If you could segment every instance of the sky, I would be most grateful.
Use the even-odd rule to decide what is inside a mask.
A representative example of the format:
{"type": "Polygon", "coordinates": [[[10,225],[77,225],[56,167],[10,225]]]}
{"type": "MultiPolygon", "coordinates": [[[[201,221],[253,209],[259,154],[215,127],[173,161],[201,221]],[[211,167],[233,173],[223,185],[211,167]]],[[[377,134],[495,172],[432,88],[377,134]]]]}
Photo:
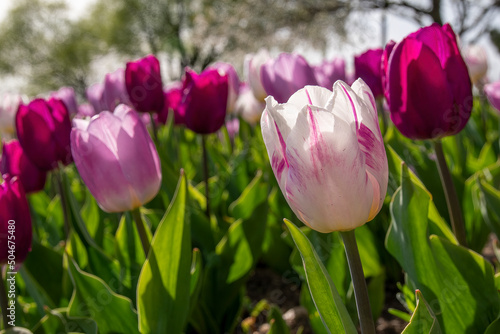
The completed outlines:
{"type": "MultiPolygon", "coordinates": [[[[313,63],[319,63],[322,57],[331,58],[335,56],[342,56],[347,60],[348,68],[353,66],[352,61],[354,55],[361,53],[366,49],[380,47],[381,43],[381,13],[376,11],[373,13],[361,14],[365,16],[358,18],[354,18],[353,24],[367,24],[371,27],[364,30],[366,35],[353,37],[349,43],[340,42],[329,50],[325,56],[317,53],[309,53],[304,50],[297,50],[298,52],[303,53],[306,58],[313,63]]],[[[393,40],[397,42],[404,38],[408,34],[418,29],[418,25],[397,16],[390,14],[387,17],[387,40],[393,40]]],[[[484,46],[488,55],[489,68],[488,73],[488,78],[492,81],[500,80],[500,55],[487,36],[484,36],[477,41],[477,44],[484,46]]],[[[76,19],[85,14],[85,10],[97,0],[66,0],[70,10],[70,19],[76,19]]],[[[4,19],[8,12],[9,8],[15,4],[16,0],[0,0],[0,22],[4,19]]],[[[445,4],[445,17],[447,8],[445,4]]]]}

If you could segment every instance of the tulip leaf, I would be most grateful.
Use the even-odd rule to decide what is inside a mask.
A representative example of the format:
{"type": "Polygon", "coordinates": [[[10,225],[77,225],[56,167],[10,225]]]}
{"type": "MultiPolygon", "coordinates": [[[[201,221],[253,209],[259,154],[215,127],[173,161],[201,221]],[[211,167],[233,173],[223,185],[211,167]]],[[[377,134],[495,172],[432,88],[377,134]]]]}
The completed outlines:
{"type": "Polygon", "coordinates": [[[357,331],[329,275],[309,240],[294,224],[285,219],[285,222],[301,255],[308,285],[311,293],[312,299],[320,315],[324,325],[330,333],[340,333],[342,332],[355,334],[357,331]]]}
{"type": "Polygon", "coordinates": [[[268,334],[290,334],[290,330],[285,322],[279,309],[275,306],[271,306],[271,309],[269,310],[268,317],[268,321],[270,324],[270,328],[268,332],[268,334]]]}
{"type": "Polygon", "coordinates": [[[45,315],[33,329],[33,334],[49,334],[56,333],[60,334],[71,333],[78,333],[97,334],[98,330],[96,322],[89,318],[71,317],[71,319],[67,317],[67,308],[54,309],[52,310],[45,307],[45,315]]]}
{"type": "Polygon", "coordinates": [[[262,171],[258,171],[256,176],[244,190],[238,199],[232,203],[229,207],[229,212],[233,217],[237,218],[246,219],[250,217],[252,213],[259,204],[267,198],[267,185],[261,183],[262,175],[262,171]]]}
{"type": "Polygon", "coordinates": [[[485,334],[496,334],[500,333],[500,317],[499,317],[489,325],[484,333],[485,334]]]}
{"type": "Polygon", "coordinates": [[[139,328],[142,333],[183,333],[189,309],[191,257],[191,242],[189,217],[186,205],[188,193],[186,177],[182,172],[177,189],[171,204],[160,223],[153,238],[150,251],[141,271],[137,289],[137,299],[139,318],[139,328]]]}
{"type": "Polygon", "coordinates": [[[395,193],[390,206],[392,221],[386,239],[386,248],[396,259],[405,271],[412,286],[422,291],[437,317],[443,331],[449,333],[464,333],[468,331],[483,332],[486,328],[497,316],[500,309],[500,300],[495,286],[493,269],[490,263],[477,253],[457,245],[455,238],[449,238],[440,218],[427,192],[409,177],[407,167],[403,165],[401,186],[395,193]]]}
{"type": "Polygon", "coordinates": [[[98,277],[82,271],[77,265],[74,260],[66,255],[69,273],[74,286],[74,292],[68,307],[67,314],[69,318],[76,317],[91,317],[96,323],[100,333],[139,333],[138,329],[137,314],[133,308],[131,300],[112,291],[110,287],[101,279],[98,277]]]}
{"type": "Polygon", "coordinates": [[[424,298],[422,294],[419,290],[416,290],[417,305],[415,310],[408,324],[405,328],[401,334],[442,334],[441,329],[434,313],[424,298]]]}

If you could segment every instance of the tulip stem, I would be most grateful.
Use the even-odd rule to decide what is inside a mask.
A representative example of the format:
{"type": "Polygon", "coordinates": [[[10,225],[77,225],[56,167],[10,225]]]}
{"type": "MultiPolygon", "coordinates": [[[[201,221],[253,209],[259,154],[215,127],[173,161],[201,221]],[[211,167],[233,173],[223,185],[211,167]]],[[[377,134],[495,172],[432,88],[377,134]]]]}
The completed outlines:
{"type": "Polygon", "coordinates": [[[3,325],[4,329],[10,328],[9,320],[7,316],[8,314],[8,302],[6,289],[5,282],[5,277],[3,276],[4,268],[2,265],[1,269],[2,269],[0,273],[0,299],[1,309],[3,321],[3,325]]]}
{"type": "Polygon", "coordinates": [[[151,112],[149,113],[151,122],[153,137],[155,144],[157,145],[159,144],[158,139],[158,131],[154,117],[153,113],[151,112]]]}
{"type": "Polygon", "coordinates": [[[206,146],[206,140],[205,135],[202,135],[202,140],[203,162],[203,169],[205,185],[206,207],[206,215],[210,220],[210,202],[209,198],[210,193],[209,188],[209,177],[208,162],[208,158],[206,146]]]}
{"type": "Polygon", "coordinates": [[[445,156],[443,150],[441,140],[435,140],[434,143],[435,153],[436,151],[438,169],[446,200],[449,214],[453,231],[460,245],[467,247],[465,229],[461,209],[455,187],[451,175],[450,171],[446,162],[445,156]]]}
{"type": "Polygon", "coordinates": [[[64,173],[64,172],[61,166],[59,169],[55,171],[55,177],[61,202],[63,213],[64,225],[65,239],[68,239],[70,231],[70,221],[68,205],[65,189],[62,178],[63,177],[62,173],[64,173]]]}
{"type": "Polygon", "coordinates": [[[354,290],[356,303],[360,324],[362,334],[375,334],[375,327],[371,310],[367,287],[356,241],[355,234],[355,230],[340,232],[343,240],[354,290]]]}
{"type": "Polygon", "coordinates": [[[131,213],[136,224],[136,225],[141,242],[143,250],[145,254],[146,258],[147,258],[150,249],[150,245],[148,236],[145,229],[143,220],[140,212],[140,208],[136,208],[131,211],[131,213]]]}

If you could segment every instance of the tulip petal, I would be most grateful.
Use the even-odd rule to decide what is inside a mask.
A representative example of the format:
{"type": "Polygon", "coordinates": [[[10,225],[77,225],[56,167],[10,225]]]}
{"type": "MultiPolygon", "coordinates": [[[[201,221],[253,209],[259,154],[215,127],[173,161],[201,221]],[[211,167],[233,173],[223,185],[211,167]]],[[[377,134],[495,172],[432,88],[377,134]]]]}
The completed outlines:
{"type": "Polygon", "coordinates": [[[89,134],[95,137],[105,144],[114,156],[117,157],[118,155],[118,150],[117,143],[116,139],[121,128],[121,119],[108,111],[104,111],[99,114],[100,115],[92,120],[88,126],[87,131],[89,134]]]}
{"type": "Polygon", "coordinates": [[[304,101],[308,101],[308,104],[320,107],[325,108],[331,103],[332,95],[332,91],[326,88],[317,86],[305,86],[304,88],[300,89],[291,96],[288,101],[287,105],[294,104],[299,111],[304,105],[304,101]]]}
{"type": "Polygon", "coordinates": [[[373,187],[366,172],[364,154],[359,148],[357,137],[351,125],[341,118],[324,109],[306,105],[300,112],[295,126],[292,130],[286,142],[286,156],[289,163],[288,177],[286,183],[286,198],[290,205],[301,220],[319,232],[329,232],[335,230],[349,230],[355,228],[354,222],[365,222],[369,219],[373,198],[373,187]]]}

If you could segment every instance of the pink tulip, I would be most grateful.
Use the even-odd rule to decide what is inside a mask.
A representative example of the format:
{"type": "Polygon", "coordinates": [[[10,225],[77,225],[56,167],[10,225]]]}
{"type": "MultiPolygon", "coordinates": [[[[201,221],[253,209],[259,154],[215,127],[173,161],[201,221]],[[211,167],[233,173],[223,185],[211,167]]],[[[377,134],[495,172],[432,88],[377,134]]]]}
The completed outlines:
{"type": "Polygon", "coordinates": [[[295,54],[282,53],[275,59],[271,59],[262,66],[261,71],[261,80],[264,88],[267,94],[272,96],[280,103],[286,102],[291,95],[299,89],[307,85],[316,85],[317,83],[316,77],[313,69],[302,56],[295,54]]]}
{"type": "Polygon", "coordinates": [[[62,101],[65,105],[70,115],[74,115],[77,114],[78,110],[76,98],[74,90],[72,87],[61,87],[58,91],[51,93],[50,96],[58,99],[62,101]]]}
{"type": "Polygon", "coordinates": [[[135,209],[147,203],[155,197],[159,190],[161,182],[161,170],[158,154],[145,126],[135,111],[124,105],[119,105],[113,113],[105,111],[94,117],[89,121],[77,119],[74,120],[74,127],[71,133],[71,146],[76,166],[83,180],[103,210],[107,212],[121,212],[135,209]]]}
{"type": "Polygon", "coordinates": [[[285,104],[278,104],[272,96],[266,99],[266,106],[261,121],[262,133],[271,165],[282,192],[291,208],[300,220],[310,227],[320,232],[344,231],[353,229],[373,219],[382,207],[386,193],[388,181],[388,163],[378,121],[374,98],[369,87],[359,78],[351,87],[338,80],[333,87],[333,92],[325,88],[316,86],[307,86],[293,94],[285,104]]]}
{"type": "Polygon", "coordinates": [[[489,101],[494,108],[500,112],[500,81],[497,81],[492,83],[484,85],[484,91],[489,101]]]}
{"type": "Polygon", "coordinates": [[[319,65],[313,66],[313,67],[318,85],[326,88],[331,89],[334,83],[338,80],[346,81],[345,59],[338,57],[329,61],[325,60],[319,65]]]}
{"type": "Polygon", "coordinates": [[[469,45],[463,52],[465,61],[468,68],[471,80],[473,84],[477,84],[486,76],[488,68],[488,62],[487,55],[485,50],[482,46],[478,45],[469,45]]]}
{"type": "Polygon", "coordinates": [[[16,114],[18,110],[19,105],[23,102],[21,96],[17,94],[5,93],[0,98],[0,137],[7,139],[14,137],[16,132],[15,125],[15,120],[16,114]]]}
{"type": "Polygon", "coordinates": [[[106,74],[104,82],[104,87],[103,94],[102,98],[106,107],[105,111],[106,110],[111,111],[115,109],[117,105],[121,104],[125,104],[130,105],[130,102],[125,83],[125,69],[119,68],[114,72],[106,74]]]}
{"type": "Polygon", "coordinates": [[[95,113],[98,113],[102,111],[107,110],[107,106],[104,100],[104,84],[102,83],[95,83],[86,89],[86,95],[87,99],[93,108],[95,113]]]}

